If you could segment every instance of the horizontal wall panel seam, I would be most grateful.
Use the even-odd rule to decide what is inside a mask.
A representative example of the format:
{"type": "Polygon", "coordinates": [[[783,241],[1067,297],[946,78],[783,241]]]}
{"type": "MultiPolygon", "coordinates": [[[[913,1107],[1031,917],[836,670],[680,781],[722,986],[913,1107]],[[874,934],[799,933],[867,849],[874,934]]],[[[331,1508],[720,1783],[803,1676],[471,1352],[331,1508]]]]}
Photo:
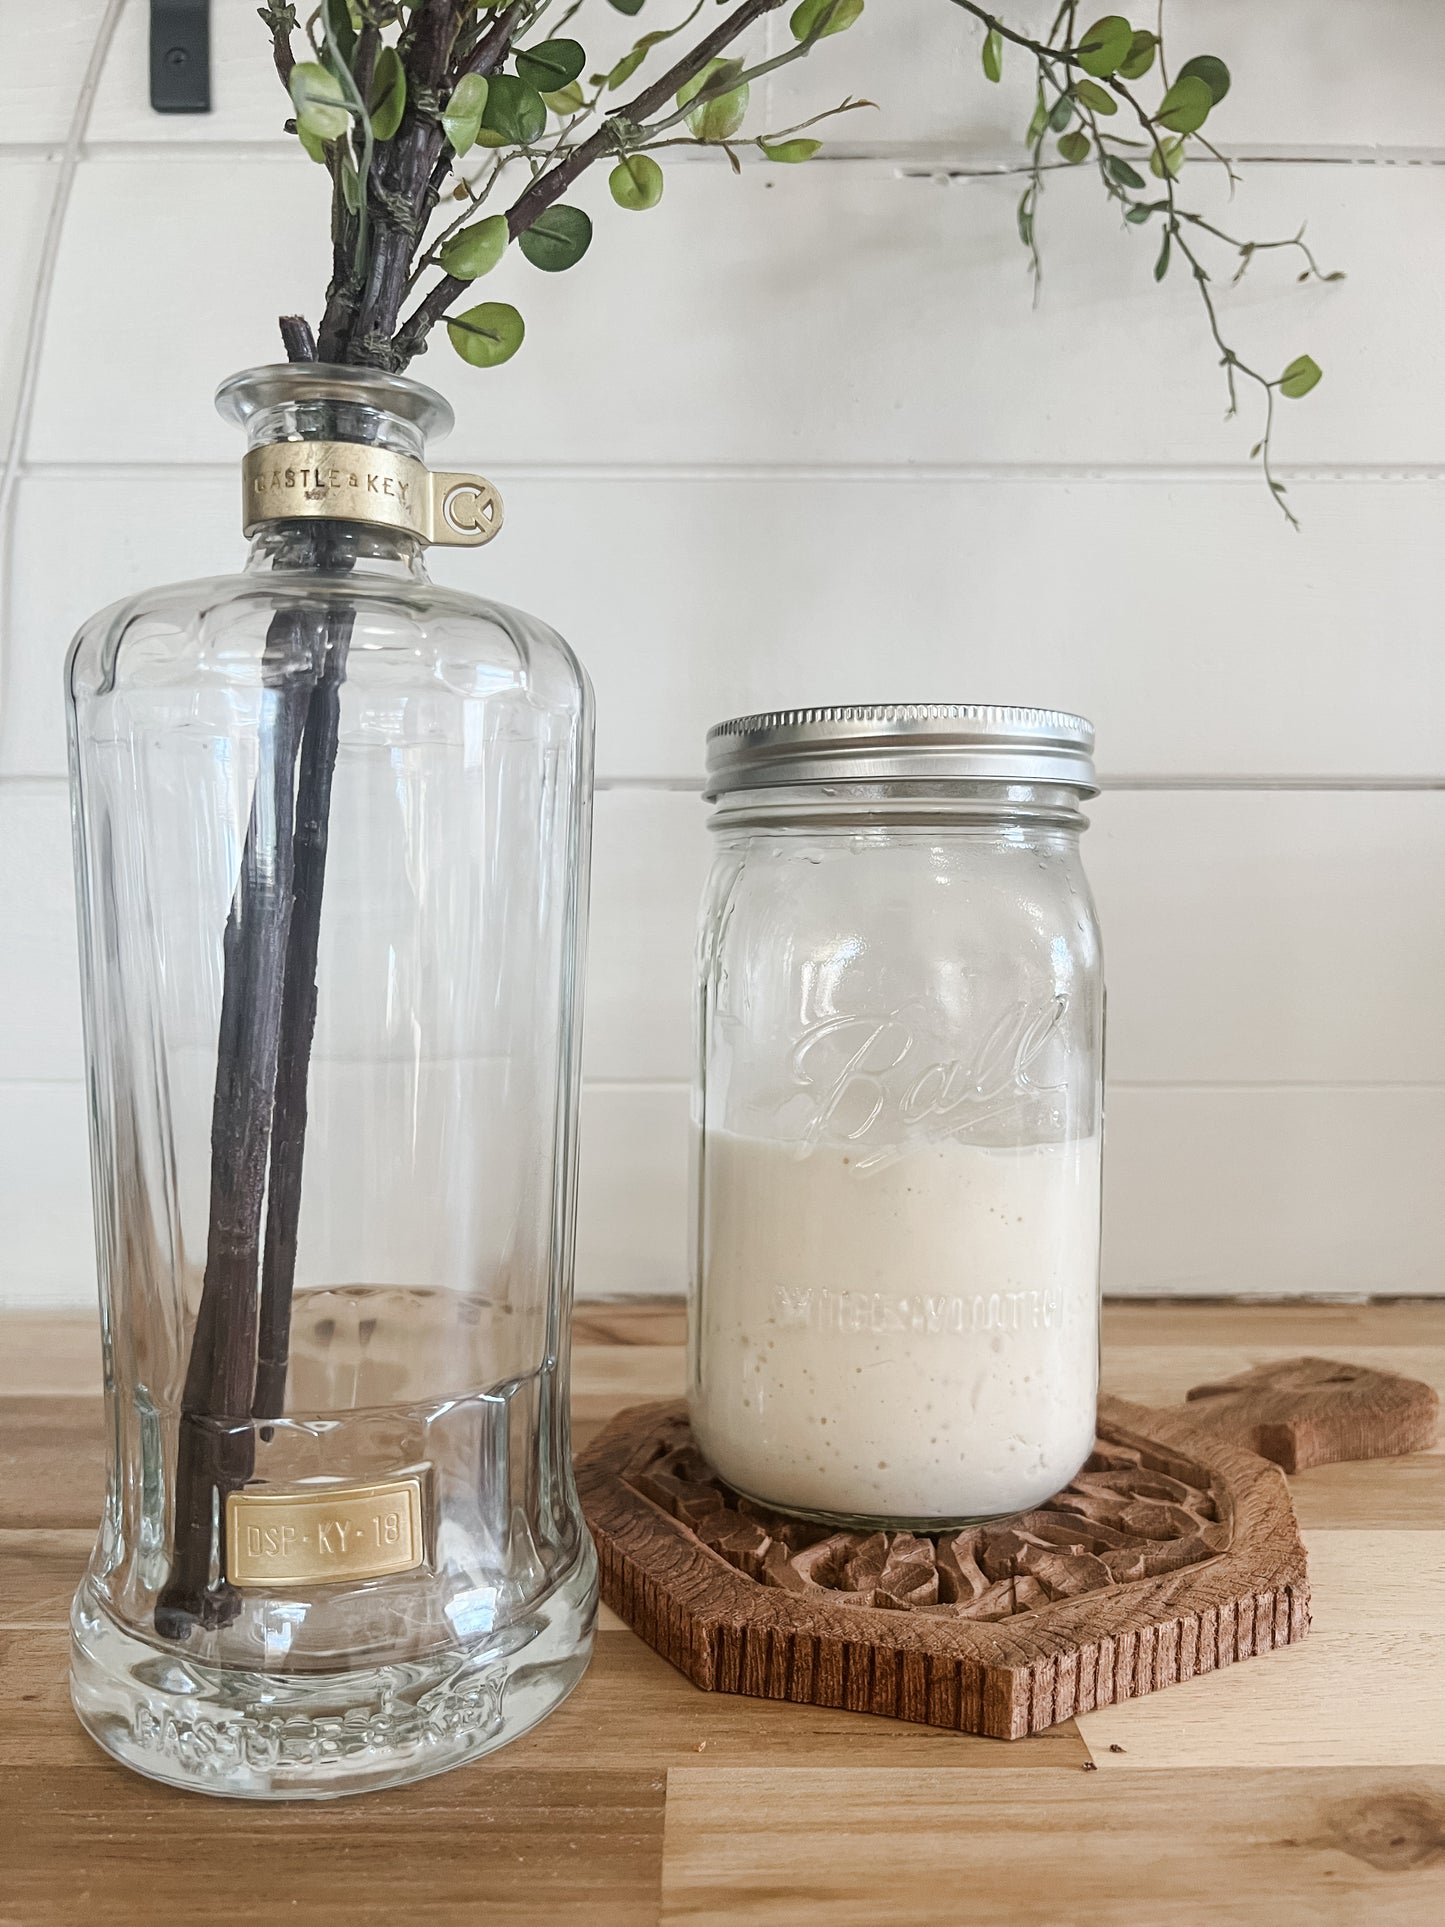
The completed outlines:
{"type": "MultiPolygon", "coordinates": [[[[1445,773],[1400,776],[1350,775],[1346,776],[1188,773],[1177,776],[1164,774],[1112,775],[1103,771],[1098,778],[1101,790],[1110,794],[1137,793],[1170,793],[1214,795],[1284,793],[1317,794],[1431,794],[1445,790],[1445,773]]],[[[598,793],[675,795],[690,794],[701,800],[703,778],[696,776],[632,776],[611,774],[595,779],[598,793]]]]}
{"type": "MultiPolygon", "coordinates": [[[[1260,485],[1260,469],[1247,463],[1146,464],[1100,460],[1082,464],[1002,463],[814,463],[580,463],[574,464],[510,462],[487,464],[500,484],[512,479],[614,486],[620,483],[747,483],[812,482],[829,485],[992,485],[1073,487],[1087,484],[1173,486],[1260,485]]],[[[23,480],[88,482],[99,479],[116,481],[227,480],[239,474],[239,462],[115,462],[100,458],[81,464],[23,460],[19,469],[23,480]]],[[[1445,483],[1445,464],[1299,464],[1280,463],[1275,475],[1301,485],[1433,486],[1445,483]]],[[[449,461],[466,454],[463,441],[445,450],[449,461]]]]}
{"type": "MultiPolygon", "coordinates": [[[[1110,794],[1202,794],[1219,796],[1282,793],[1305,794],[1434,794],[1445,791],[1445,773],[1389,777],[1369,775],[1345,776],[1210,775],[1206,774],[1114,776],[1104,773],[1099,778],[1101,790],[1110,794]]],[[[613,774],[596,778],[596,793],[664,796],[691,795],[702,801],[701,776],[633,776],[613,774]]],[[[15,790],[64,791],[68,785],[64,775],[20,772],[0,774],[0,788],[15,790]]]]}
{"type": "MultiPolygon", "coordinates": [[[[1278,1080],[1170,1081],[1109,1079],[1108,1088],[1113,1093],[1132,1092],[1225,1095],[1273,1094],[1295,1092],[1308,1095],[1343,1093],[1392,1093],[1445,1092],[1445,1083],[1434,1081],[1320,1081],[1278,1080]]],[[[686,1079],[589,1078],[583,1080],[584,1091],[606,1094],[677,1096],[692,1088],[686,1079]]],[[[68,1088],[83,1094],[86,1080],[73,1077],[0,1079],[0,1102],[8,1094],[68,1088]]]]}
{"type": "MultiPolygon", "coordinates": [[[[832,139],[826,152],[812,161],[813,167],[873,165],[904,170],[907,179],[915,168],[928,180],[941,171],[958,179],[992,178],[1030,171],[1026,156],[1020,149],[971,149],[961,141],[852,142],[832,139]]],[[[1445,147],[1430,144],[1400,146],[1322,143],[1302,145],[1252,143],[1220,152],[1233,164],[1241,166],[1405,168],[1445,166],[1445,147]]],[[[111,139],[88,142],[81,149],[82,162],[175,160],[182,166],[199,159],[295,162],[301,154],[295,140],[272,137],[210,139],[200,136],[167,140],[111,139]]],[[[60,159],[61,141],[0,141],[0,159],[46,162],[60,159]]],[[[684,154],[673,158],[685,165],[722,165],[721,156],[684,154]]],[[[748,167],[766,164],[743,149],[738,158],[748,167]]],[[[1215,163],[1197,160],[1192,164],[1202,169],[1215,163]]]]}

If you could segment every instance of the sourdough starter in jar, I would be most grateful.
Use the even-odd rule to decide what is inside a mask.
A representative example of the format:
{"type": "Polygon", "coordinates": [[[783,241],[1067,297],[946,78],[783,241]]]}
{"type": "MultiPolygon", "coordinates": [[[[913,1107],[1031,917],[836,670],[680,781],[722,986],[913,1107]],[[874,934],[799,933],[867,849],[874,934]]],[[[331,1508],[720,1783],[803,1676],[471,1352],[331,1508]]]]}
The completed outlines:
{"type": "Polygon", "coordinates": [[[804,1512],[931,1519],[968,1513],[992,1514],[1030,1507],[1066,1485],[1090,1450],[1094,1436],[1099,1228],[1099,1143],[1096,1137],[1065,1145],[996,1149],[949,1142],[913,1151],[874,1171],[833,1146],[806,1151],[719,1131],[708,1141],[708,1286],[700,1337],[709,1365],[693,1414],[694,1431],[710,1461],[741,1489],[804,1512]]]}
{"type": "Polygon", "coordinates": [[[935,1527],[1032,1508],[1077,1473],[1093,1445],[1098,1376],[1102,996],[1097,927],[1079,859],[1080,799],[1093,793],[1089,725],[1054,712],[935,706],[793,712],[723,726],[708,743],[718,851],[701,933],[700,1082],[695,1104],[696,1252],[690,1304],[690,1416],[699,1447],[725,1480],[767,1505],[856,1524],[935,1527]]]}

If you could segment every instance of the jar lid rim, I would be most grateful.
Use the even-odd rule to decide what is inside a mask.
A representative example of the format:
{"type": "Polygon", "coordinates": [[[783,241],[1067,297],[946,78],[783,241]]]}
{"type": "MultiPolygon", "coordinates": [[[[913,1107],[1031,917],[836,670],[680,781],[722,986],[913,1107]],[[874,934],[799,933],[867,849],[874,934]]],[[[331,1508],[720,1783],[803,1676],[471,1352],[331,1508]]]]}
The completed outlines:
{"type": "Polygon", "coordinates": [[[1096,793],[1092,723],[1074,713],[1042,707],[963,703],[829,705],[758,712],[723,721],[707,732],[707,795],[710,800],[739,789],[834,782],[917,780],[1048,783],[1096,793]]]}

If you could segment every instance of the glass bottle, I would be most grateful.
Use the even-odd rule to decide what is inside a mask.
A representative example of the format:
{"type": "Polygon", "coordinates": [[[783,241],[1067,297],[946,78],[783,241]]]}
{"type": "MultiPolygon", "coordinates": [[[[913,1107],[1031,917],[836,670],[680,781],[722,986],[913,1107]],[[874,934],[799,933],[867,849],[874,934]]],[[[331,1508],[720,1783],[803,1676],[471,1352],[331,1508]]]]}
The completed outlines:
{"type": "Polygon", "coordinates": [[[481,478],[427,473],[423,443],[452,425],[447,403],[415,382],[370,371],[308,364],[254,369],[224,384],[218,405],[247,431],[244,572],[138,595],[89,620],[71,648],[67,678],[109,1460],[103,1525],[72,1613],[72,1701],[105,1748],[145,1775],[222,1795],[311,1798],[412,1780],[475,1757],[535,1724],[585,1669],[595,1614],[595,1560],[572,1483],[567,1399],[581,981],[590,827],[592,701],[586,676],[561,638],[526,614],[431,585],[422,558],[428,540],[476,546],[496,531],[501,504],[481,478]]]}
{"type": "Polygon", "coordinates": [[[717,848],[702,918],[694,1162],[696,1239],[690,1305],[689,1401],[693,1435],[713,1467],[741,1492],[771,1507],[847,1525],[935,1531],[1036,1506],[1067,1483],[1092,1450],[1097,1392],[1103,1003],[1098,929],[1079,854],[1080,800],[1095,793],[1089,724],[1048,710],[940,705],[810,709],[743,718],[711,731],[707,760],[717,848]]]}

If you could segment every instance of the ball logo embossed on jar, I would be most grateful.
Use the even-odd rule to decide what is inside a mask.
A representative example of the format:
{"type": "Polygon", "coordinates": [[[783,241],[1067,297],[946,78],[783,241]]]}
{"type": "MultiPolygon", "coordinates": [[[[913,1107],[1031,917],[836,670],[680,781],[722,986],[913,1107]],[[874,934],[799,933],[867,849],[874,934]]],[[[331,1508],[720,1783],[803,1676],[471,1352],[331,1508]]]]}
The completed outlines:
{"type": "Polygon", "coordinates": [[[791,1067],[795,1081],[814,1095],[814,1109],[799,1142],[800,1154],[823,1142],[857,1144],[863,1149],[854,1166],[859,1173],[877,1169],[899,1158],[909,1144],[933,1144],[964,1137],[1020,1099],[1059,1087],[1036,1082],[1030,1071],[1065,1020],[1068,998],[1053,994],[1040,1001],[1021,1000],[1001,1012],[968,1053],[940,1061],[931,1059],[908,1009],[824,1019],[806,1028],[793,1051],[791,1067]]]}

